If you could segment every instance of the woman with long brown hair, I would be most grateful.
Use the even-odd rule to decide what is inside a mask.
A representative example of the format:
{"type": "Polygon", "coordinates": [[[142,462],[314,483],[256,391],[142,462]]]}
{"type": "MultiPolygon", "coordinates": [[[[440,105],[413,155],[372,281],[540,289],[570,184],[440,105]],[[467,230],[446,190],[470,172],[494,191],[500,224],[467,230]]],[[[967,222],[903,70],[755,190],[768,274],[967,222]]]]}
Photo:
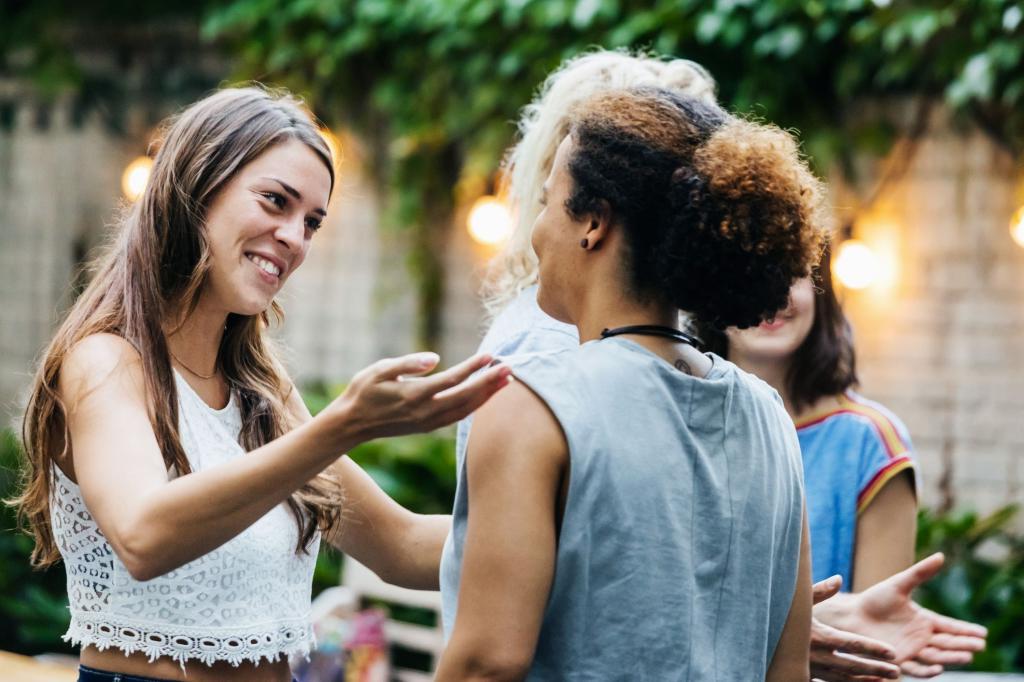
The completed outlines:
{"type": "Polygon", "coordinates": [[[448,529],[448,517],[415,516],[395,504],[343,453],[358,443],[378,437],[433,429],[467,415],[507,382],[508,369],[494,368],[468,378],[490,360],[481,355],[427,379],[404,380],[428,373],[439,359],[429,352],[379,362],[358,373],[345,392],[313,419],[278,359],[266,329],[281,312],[274,298],[306,255],[324,217],[334,181],[333,159],[307,110],[293,97],[257,88],[221,89],[168,122],[146,191],[124,217],[117,238],[43,354],[24,421],[23,436],[28,459],[26,485],[17,502],[37,541],[32,560],[41,567],[64,559],[72,619],[66,638],[82,645],[80,680],[289,680],[287,656],[308,651],[312,640],[308,613],[312,571],[321,535],[395,583],[416,587],[437,587],[436,559],[448,529]]]}

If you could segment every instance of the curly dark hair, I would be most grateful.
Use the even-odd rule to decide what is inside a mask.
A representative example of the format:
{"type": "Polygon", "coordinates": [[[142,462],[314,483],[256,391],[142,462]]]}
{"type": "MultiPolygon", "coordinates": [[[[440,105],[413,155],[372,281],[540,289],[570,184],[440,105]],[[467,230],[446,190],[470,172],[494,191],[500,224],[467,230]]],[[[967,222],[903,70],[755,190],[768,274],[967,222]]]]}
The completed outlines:
{"type": "Polygon", "coordinates": [[[825,233],[821,184],[801,158],[795,139],[777,127],[737,118],[714,104],[662,89],[646,87],[605,92],[589,99],[574,111],[571,130],[574,144],[568,167],[573,183],[565,208],[576,220],[597,213],[607,204],[615,222],[625,229],[631,287],[637,297],[665,299],[713,328],[754,326],[786,305],[791,282],[808,273],[817,261],[825,233]]]}
{"type": "MultiPolygon", "coordinates": [[[[844,313],[833,286],[831,272],[831,249],[826,245],[814,274],[814,320],[807,336],[794,353],[786,377],[786,391],[797,410],[812,406],[823,397],[841,394],[858,384],[852,327],[844,313]]],[[[724,358],[729,359],[728,337],[722,331],[694,320],[689,329],[700,338],[705,348],[724,358]]]]}

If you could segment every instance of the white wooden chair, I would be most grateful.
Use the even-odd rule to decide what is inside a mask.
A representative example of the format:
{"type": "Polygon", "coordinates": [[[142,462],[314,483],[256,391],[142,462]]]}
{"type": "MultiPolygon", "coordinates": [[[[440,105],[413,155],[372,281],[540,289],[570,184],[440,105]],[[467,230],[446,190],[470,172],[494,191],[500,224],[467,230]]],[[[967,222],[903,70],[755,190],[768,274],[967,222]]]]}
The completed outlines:
{"type": "MultiPolygon", "coordinates": [[[[389,617],[384,624],[385,633],[391,645],[397,645],[409,650],[429,655],[431,672],[435,669],[444,645],[441,617],[441,598],[439,592],[413,590],[390,585],[382,580],[368,568],[345,555],[342,582],[342,586],[350,590],[356,601],[357,606],[364,600],[378,600],[392,604],[430,610],[436,614],[436,625],[431,627],[396,621],[389,617]]],[[[392,679],[402,682],[426,682],[432,679],[432,674],[426,672],[399,668],[392,666],[392,679]]]]}

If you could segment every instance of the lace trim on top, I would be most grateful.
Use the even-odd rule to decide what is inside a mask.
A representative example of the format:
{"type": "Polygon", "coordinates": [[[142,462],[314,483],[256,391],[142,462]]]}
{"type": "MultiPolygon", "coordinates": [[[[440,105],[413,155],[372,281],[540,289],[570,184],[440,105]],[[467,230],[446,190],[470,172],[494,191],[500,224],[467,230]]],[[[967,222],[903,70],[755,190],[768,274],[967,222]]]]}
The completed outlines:
{"type": "Polygon", "coordinates": [[[255,627],[243,632],[233,627],[229,633],[219,634],[208,627],[176,627],[174,636],[162,632],[167,626],[159,624],[154,628],[140,627],[136,622],[120,623],[109,615],[91,616],[73,613],[70,628],[62,639],[74,645],[91,645],[102,651],[112,647],[118,649],[129,655],[140,651],[152,662],[161,657],[169,658],[184,665],[185,661],[198,661],[208,666],[217,661],[226,661],[236,667],[247,661],[259,664],[264,658],[270,663],[296,656],[306,657],[315,646],[315,637],[308,617],[299,619],[293,623],[278,622],[269,627],[255,627]]]}
{"type": "MultiPolygon", "coordinates": [[[[151,661],[163,656],[181,663],[196,661],[208,665],[221,660],[237,666],[244,662],[278,661],[282,656],[306,655],[315,644],[310,617],[310,596],[319,536],[309,548],[309,554],[295,551],[299,533],[293,515],[285,503],[277,506],[236,537],[211,552],[164,575],[145,582],[135,580],[109,545],[84,503],[78,486],[56,466],[50,522],[66,567],[71,623],[64,639],[78,645],[91,645],[100,650],[115,648],[130,654],[142,651],[151,661]]],[[[222,410],[211,409],[176,372],[179,399],[179,434],[194,472],[246,455],[238,440],[242,420],[234,396],[222,410]]]]}

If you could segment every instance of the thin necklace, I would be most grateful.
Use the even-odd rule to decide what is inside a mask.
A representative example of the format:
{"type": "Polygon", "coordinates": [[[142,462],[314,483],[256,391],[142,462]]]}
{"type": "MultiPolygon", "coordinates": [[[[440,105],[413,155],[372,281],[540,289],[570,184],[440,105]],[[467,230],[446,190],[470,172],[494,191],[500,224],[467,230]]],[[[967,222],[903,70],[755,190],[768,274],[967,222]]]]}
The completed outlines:
{"type": "Polygon", "coordinates": [[[218,374],[218,368],[216,364],[212,373],[208,375],[201,374],[190,367],[179,358],[168,348],[169,353],[175,361],[190,373],[199,378],[206,380],[213,378],[218,374]]]}

